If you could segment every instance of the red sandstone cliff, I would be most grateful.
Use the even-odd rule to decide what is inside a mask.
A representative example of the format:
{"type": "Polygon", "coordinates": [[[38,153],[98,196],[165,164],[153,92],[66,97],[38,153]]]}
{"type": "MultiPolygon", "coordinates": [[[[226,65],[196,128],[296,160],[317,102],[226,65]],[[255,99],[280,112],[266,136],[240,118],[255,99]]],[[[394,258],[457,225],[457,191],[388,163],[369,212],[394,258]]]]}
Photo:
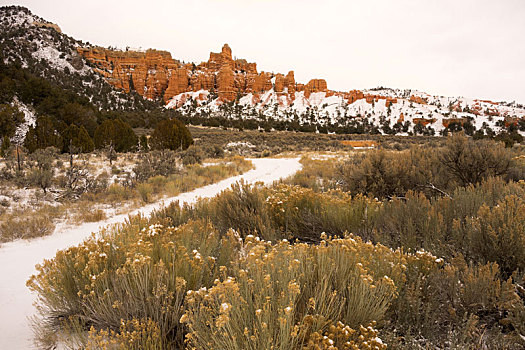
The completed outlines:
{"type": "MultiPolygon", "coordinates": [[[[257,100],[261,94],[272,89],[279,95],[287,95],[289,102],[295,98],[295,92],[303,91],[306,98],[317,92],[326,92],[326,97],[336,94],[344,97],[350,104],[362,99],[369,103],[374,103],[384,99],[386,108],[396,103],[398,99],[379,95],[364,94],[361,90],[354,90],[344,93],[328,90],[327,83],[324,79],[312,79],[306,84],[296,83],[293,71],[289,71],[286,75],[279,73],[258,72],[256,63],[250,63],[243,59],[233,59],[231,49],[226,43],[219,53],[211,52],[208,60],[197,65],[192,63],[184,64],[172,58],[170,53],[165,51],[149,50],[143,52],[110,50],[102,48],[77,48],[78,52],[101,74],[113,85],[126,91],[134,90],[141,95],[150,99],[163,98],[166,102],[175,96],[185,92],[204,90],[215,91],[218,95],[221,101],[233,101],[237,96],[250,93],[254,94],[253,98],[257,100]]],[[[426,99],[418,96],[411,96],[410,101],[415,103],[426,104],[426,99]]]]}
{"type": "Polygon", "coordinates": [[[102,48],[77,48],[78,52],[94,66],[95,70],[104,76],[110,84],[127,92],[134,90],[141,95],[151,99],[162,98],[167,101],[176,95],[186,92],[204,90],[215,90],[222,101],[231,101],[239,95],[250,93],[259,94],[272,89],[281,94],[287,94],[290,99],[295,99],[295,91],[303,91],[307,97],[313,92],[327,91],[327,82],[323,79],[313,79],[305,85],[295,83],[294,72],[290,71],[287,75],[264,72],[258,73],[256,63],[250,63],[243,59],[233,59],[231,48],[225,43],[220,53],[211,52],[208,61],[197,65],[191,63],[184,65],[172,58],[169,52],[153,50],[143,52],[110,50],[102,48]]]}

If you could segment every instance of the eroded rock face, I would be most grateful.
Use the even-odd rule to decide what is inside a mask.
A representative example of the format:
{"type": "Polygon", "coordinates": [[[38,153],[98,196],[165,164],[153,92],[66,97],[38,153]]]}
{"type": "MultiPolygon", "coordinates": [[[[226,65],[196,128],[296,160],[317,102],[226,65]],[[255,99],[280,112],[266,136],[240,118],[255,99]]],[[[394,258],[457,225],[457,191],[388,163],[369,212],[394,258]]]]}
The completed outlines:
{"type": "Polygon", "coordinates": [[[275,78],[275,86],[274,88],[276,93],[282,93],[284,89],[284,81],[285,79],[283,74],[278,73],[275,78]]]}
{"type": "Polygon", "coordinates": [[[412,122],[415,124],[419,124],[426,127],[427,125],[432,124],[436,121],[435,119],[431,118],[432,119],[420,118],[413,118],[412,122]]]}
{"type": "Polygon", "coordinates": [[[427,100],[424,98],[419,96],[415,96],[414,95],[410,96],[410,101],[413,102],[421,104],[427,104],[427,100]]]}
{"type": "Polygon", "coordinates": [[[181,93],[189,91],[190,75],[188,69],[183,66],[172,70],[167,86],[168,85],[164,93],[164,100],[166,101],[172,97],[181,93]]]}
{"type": "Polygon", "coordinates": [[[133,89],[143,96],[151,99],[160,98],[168,86],[168,82],[172,72],[180,65],[178,61],[174,60],[169,52],[154,50],[147,50],[146,52],[124,51],[109,50],[100,48],[77,48],[78,53],[91,63],[98,72],[107,78],[108,82],[115,86],[128,92],[133,89]]]}
{"type": "Polygon", "coordinates": [[[207,90],[209,91],[215,88],[215,75],[202,73],[199,70],[199,72],[192,74],[190,79],[191,83],[192,91],[207,90]]]}
{"type": "Polygon", "coordinates": [[[318,92],[326,92],[327,90],[327,84],[325,80],[323,79],[311,79],[304,87],[305,96],[308,98],[309,97],[311,93],[318,92]]]}
{"type": "Polygon", "coordinates": [[[235,83],[233,71],[230,65],[224,64],[220,69],[217,75],[217,85],[218,95],[222,100],[226,101],[230,101],[234,99],[236,94],[235,91],[235,83]]]}
{"type": "Polygon", "coordinates": [[[165,51],[149,50],[144,52],[111,50],[102,48],[91,47],[87,48],[77,48],[78,53],[91,63],[95,70],[106,78],[109,83],[128,92],[132,90],[149,99],[163,98],[165,102],[175,96],[185,92],[204,90],[215,90],[222,101],[231,101],[239,95],[253,93],[255,98],[260,94],[273,89],[279,94],[287,95],[290,100],[294,100],[296,91],[304,91],[307,97],[313,92],[328,92],[326,81],[322,79],[313,79],[305,85],[295,83],[294,72],[290,71],[287,75],[262,72],[258,73],[256,63],[250,63],[243,59],[232,59],[232,49],[225,43],[220,53],[211,52],[207,62],[203,62],[198,65],[192,63],[184,64],[172,58],[170,53],[165,51]]]}
{"type": "Polygon", "coordinates": [[[447,119],[443,119],[442,122],[443,127],[447,128],[452,123],[454,123],[462,125],[468,122],[468,119],[466,118],[445,118],[447,119]]]}
{"type": "Polygon", "coordinates": [[[349,91],[347,99],[349,104],[351,104],[359,100],[364,98],[364,94],[362,91],[358,90],[353,90],[349,91]]]}
{"type": "Polygon", "coordinates": [[[388,107],[389,107],[393,104],[397,103],[397,98],[393,98],[387,97],[385,102],[385,106],[388,107]]]}
{"type": "Polygon", "coordinates": [[[290,96],[294,96],[296,90],[295,86],[294,71],[289,71],[284,80],[284,87],[288,89],[288,93],[290,96]]]}

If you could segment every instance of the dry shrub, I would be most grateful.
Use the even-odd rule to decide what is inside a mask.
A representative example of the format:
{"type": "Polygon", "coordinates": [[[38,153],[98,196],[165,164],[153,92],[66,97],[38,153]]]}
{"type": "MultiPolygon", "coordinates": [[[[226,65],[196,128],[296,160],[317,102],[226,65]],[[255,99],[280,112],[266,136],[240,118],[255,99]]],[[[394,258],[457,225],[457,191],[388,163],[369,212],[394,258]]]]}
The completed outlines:
{"type": "Polygon", "coordinates": [[[27,239],[49,235],[54,231],[55,225],[53,221],[54,219],[64,214],[61,208],[47,205],[37,210],[16,211],[9,213],[5,213],[0,216],[0,242],[5,242],[17,239],[27,239]]]}
{"type": "Polygon", "coordinates": [[[511,162],[512,153],[501,143],[487,140],[481,140],[475,141],[460,134],[455,134],[448,138],[444,148],[439,155],[439,160],[446,172],[455,178],[462,185],[476,184],[489,177],[504,175],[508,172],[511,162]]]}
{"type": "Polygon", "coordinates": [[[204,219],[210,222],[224,235],[231,228],[235,229],[242,237],[251,234],[255,234],[265,239],[274,240],[277,238],[282,238],[279,232],[277,232],[271,220],[265,203],[267,195],[267,190],[262,187],[257,185],[251,186],[241,182],[232,185],[230,189],[224,191],[215,197],[207,199],[202,199],[193,206],[189,206],[185,205],[181,207],[178,202],[173,203],[168,206],[153,213],[154,220],[168,220],[172,226],[177,226],[186,222],[191,219],[204,219]]]}
{"type": "Polygon", "coordinates": [[[415,348],[413,341],[419,338],[422,348],[442,348],[454,344],[460,348],[469,347],[475,344],[483,344],[488,348],[493,348],[496,343],[504,344],[503,348],[518,349],[523,342],[514,329],[522,327],[524,306],[517,293],[511,280],[502,280],[498,265],[494,263],[469,267],[462,258],[458,258],[440,268],[435,268],[425,272],[414,270],[409,263],[407,272],[408,282],[400,289],[399,296],[393,303],[388,313],[389,323],[386,327],[390,336],[395,336],[398,340],[390,339],[395,343],[394,347],[407,348],[415,348]],[[401,336],[411,341],[404,345],[398,341],[401,336]]]}
{"type": "Polygon", "coordinates": [[[122,319],[130,321],[148,319],[155,323],[160,339],[170,346],[181,345],[183,341],[183,329],[178,322],[183,312],[181,308],[186,291],[212,285],[213,281],[218,275],[219,264],[228,266],[234,259],[239,243],[233,232],[222,238],[215,229],[202,223],[192,223],[176,228],[165,228],[159,225],[146,226],[148,222],[141,218],[135,218],[127,225],[115,227],[112,232],[103,233],[99,239],[92,238],[77,246],[58,252],[54,259],[46,261],[37,268],[38,273],[27,282],[30,289],[39,293],[41,322],[48,334],[64,327],[64,322],[71,318],[79,320],[83,325],[92,325],[98,330],[118,330],[122,319]]]}
{"type": "Polygon", "coordinates": [[[307,157],[301,158],[302,169],[297,172],[286,182],[295,185],[312,189],[316,191],[324,191],[340,187],[336,179],[338,175],[341,165],[339,161],[333,159],[325,160],[312,159],[307,157]]]}
{"type": "Polygon", "coordinates": [[[137,191],[139,195],[141,200],[145,203],[149,203],[152,199],[151,197],[154,190],[154,186],[148,183],[143,183],[136,186],[136,191],[137,191]]]}
{"type": "Polygon", "coordinates": [[[104,220],[107,218],[106,212],[104,210],[86,205],[77,211],[76,215],[74,216],[73,220],[76,224],[80,224],[84,222],[96,222],[104,220]]]}
{"type": "MultiPolygon", "coordinates": [[[[523,280],[524,185],[488,177],[479,184],[456,188],[449,196],[430,198],[418,192],[408,192],[404,197],[381,202],[361,195],[353,196],[335,189],[321,193],[306,188],[281,184],[270,188],[238,184],[214,198],[200,201],[193,207],[173,205],[156,213],[150,220],[139,217],[75,248],[62,252],[39,268],[39,274],[28,283],[40,295],[42,315],[49,333],[65,326],[62,321],[74,316],[84,327],[94,325],[93,339],[115,345],[181,347],[186,333],[189,348],[244,349],[248,348],[329,349],[331,345],[384,348],[383,339],[394,348],[491,348],[522,349],[525,319],[523,280]],[[367,240],[372,238],[389,246],[367,242],[356,236],[344,235],[344,231],[352,231],[367,240]],[[286,241],[281,238],[315,241],[315,245],[286,241]],[[116,339],[128,339],[128,332],[136,335],[130,344],[116,339]],[[125,331],[120,330],[122,318],[127,325],[125,331]],[[339,237],[327,239],[323,232],[339,237]],[[144,336],[153,342],[144,345],[144,336]]],[[[194,184],[199,178],[220,171],[196,166],[187,168],[194,184]]],[[[321,171],[316,163],[309,172],[328,177],[334,173],[321,171]]],[[[429,168],[409,173],[416,179],[429,168]]],[[[168,184],[181,180],[177,174],[167,180],[168,184]]],[[[165,180],[156,179],[149,183],[153,187],[165,180]]],[[[424,150],[417,157],[425,164],[424,150]]]]}
{"type": "Polygon", "coordinates": [[[340,180],[344,189],[356,194],[362,194],[380,198],[403,197],[408,190],[424,191],[430,195],[436,195],[430,187],[434,186],[444,190],[450,179],[445,179],[440,176],[441,172],[436,162],[436,155],[431,148],[414,147],[408,150],[400,152],[388,151],[383,149],[371,151],[353,157],[346,162],[341,171],[340,180]]]}
{"type": "MultiPolygon", "coordinates": [[[[127,349],[157,347],[168,348],[181,347],[186,330],[179,322],[187,322],[191,335],[189,341],[198,348],[245,349],[251,344],[266,348],[266,344],[278,344],[279,348],[294,349],[318,342],[318,336],[341,324],[356,330],[351,341],[358,343],[366,336],[359,326],[382,320],[400,285],[406,280],[404,265],[414,260],[425,266],[434,264],[435,257],[415,257],[377,245],[372,245],[352,236],[341,239],[327,239],[318,245],[296,244],[281,241],[275,245],[251,236],[242,241],[233,230],[225,235],[201,221],[174,228],[154,225],[142,217],[130,218],[127,224],[118,226],[77,246],[58,252],[55,258],[44,262],[28,283],[31,290],[39,294],[40,325],[43,335],[93,327],[89,339],[79,340],[90,346],[117,345],[127,349]],[[308,315],[316,321],[309,322],[308,315]]],[[[375,329],[367,329],[368,334],[377,336],[375,329]]]]}
{"type": "MultiPolygon", "coordinates": [[[[387,345],[382,342],[378,335],[379,331],[375,327],[377,323],[373,322],[366,327],[361,326],[356,330],[349,327],[340,322],[335,325],[331,325],[324,333],[314,332],[309,336],[308,344],[303,348],[306,350],[320,350],[345,349],[382,350],[387,349],[387,345]]],[[[309,325],[316,322],[316,318],[307,316],[302,324],[299,326],[301,330],[306,329],[305,333],[310,333],[308,329],[309,325]]]]}
{"type": "Polygon", "coordinates": [[[484,263],[489,262],[496,262],[500,267],[504,276],[510,276],[515,270],[525,271],[525,202],[522,198],[512,195],[506,197],[498,202],[496,206],[492,207],[484,205],[480,208],[476,216],[467,218],[463,226],[457,223],[456,229],[466,237],[469,256],[474,260],[484,263]]]}
{"type": "Polygon", "coordinates": [[[179,225],[190,219],[205,219],[211,222],[221,232],[225,233],[231,227],[240,233],[241,237],[251,234],[255,234],[265,240],[274,240],[284,238],[309,242],[318,242],[322,233],[341,237],[345,231],[355,232],[366,238],[370,238],[372,234],[372,223],[379,208],[379,203],[362,196],[353,197],[340,191],[332,191],[325,193],[319,193],[301,187],[281,184],[269,189],[259,186],[251,186],[241,183],[232,185],[230,189],[224,191],[214,198],[201,200],[194,207],[185,206],[181,208],[177,202],[155,213],[154,217],[160,220],[167,218],[172,225],[179,225]]]}
{"type": "Polygon", "coordinates": [[[340,177],[345,189],[353,193],[359,193],[381,198],[402,197],[410,190],[423,192],[428,196],[440,196],[452,191],[459,186],[475,185],[491,177],[508,175],[509,171],[516,168],[511,168],[513,153],[501,144],[491,141],[483,140],[475,141],[460,134],[456,134],[446,139],[444,147],[413,147],[406,151],[400,152],[381,150],[371,151],[350,159],[343,168],[340,177]]]}
{"type": "Polygon", "coordinates": [[[108,187],[106,191],[97,196],[97,200],[113,203],[118,203],[132,199],[134,196],[133,190],[129,187],[118,184],[113,184],[108,187]]]}
{"type": "Polygon", "coordinates": [[[162,342],[158,325],[153,321],[149,319],[143,320],[134,319],[129,321],[122,320],[121,325],[118,331],[105,329],[97,331],[93,326],[89,333],[89,339],[87,343],[86,350],[94,350],[111,348],[115,348],[125,350],[161,350],[167,348],[162,342]]]}
{"type": "Polygon", "coordinates": [[[394,252],[385,247],[362,242],[359,238],[350,236],[343,239],[329,239],[316,246],[301,244],[291,245],[283,240],[275,245],[248,236],[242,248],[244,253],[238,263],[239,267],[228,274],[225,269],[221,280],[216,280],[213,287],[190,292],[186,300],[186,312],[182,319],[188,326],[190,332],[187,337],[190,347],[212,349],[246,349],[250,348],[275,349],[314,349],[322,344],[320,336],[340,327],[339,335],[332,334],[333,341],[340,341],[339,337],[347,330],[346,341],[356,344],[365,339],[372,340],[379,350],[384,348],[375,329],[360,327],[376,320],[381,320],[396,293],[395,281],[401,282],[405,279],[402,266],[406,258],[400,251],[394,252]]]}
{"type": "Polygon", "coordinates": [[[374,240],[381,242],[391,247],[402,247],[408,251],[416,251],[422,247],[438,254],[443,254],[440,244],[443,240],[443,215],[433,207],[430,201],[421,193],[416,193],[409,191],[403,199],[394,198],[394,199],[381,205],[379,210],[372,224],[374,233],[373,234],[374,240]]]}
{"type": "Polygon", "coordinates": [[[306,189],[298,186],[278,185],[269,192],[266,202],[267,207],[275,226],[279,228],[284,237],[298,239],[304,241],[319,241],[321,232],[331,235],[340,236],[346,231],[359,233],[367,237],[369,225],[378,209],[378,202],[359,195],[354,198],[347,193],[336,190],[323,193],[317,193],[310,189],[306,189]]]}

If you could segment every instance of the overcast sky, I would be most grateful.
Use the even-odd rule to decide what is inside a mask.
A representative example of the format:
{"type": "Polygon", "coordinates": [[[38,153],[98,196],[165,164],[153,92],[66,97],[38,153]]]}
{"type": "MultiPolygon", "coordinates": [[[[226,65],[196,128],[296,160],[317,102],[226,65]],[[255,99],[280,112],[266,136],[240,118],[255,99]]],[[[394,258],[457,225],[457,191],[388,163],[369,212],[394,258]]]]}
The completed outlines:
{"type": "Polygon", "coordinates": [[[219,52],[224,43],[229,43],[235,57],[257,63],[258,70],[285,73],[294,69],[296,81],[305,83],[312,78],[325,78],[330,89],[346,91],[380,86],[423,90],[432,94],[525,102],[525,0],[370,0],[366,1],[298,0],[279,1],[275,0],[151,0],[147,1],[125,0],[22,0],[12,1],[0,0],[1,5],[13,4],[27,6],[33,13],[59,25],[65,33],[77,39],[104,46],[155,48],[170,51],[173,57],[186,61],[200,62],[208,59],[210,51],[219,52]]]}

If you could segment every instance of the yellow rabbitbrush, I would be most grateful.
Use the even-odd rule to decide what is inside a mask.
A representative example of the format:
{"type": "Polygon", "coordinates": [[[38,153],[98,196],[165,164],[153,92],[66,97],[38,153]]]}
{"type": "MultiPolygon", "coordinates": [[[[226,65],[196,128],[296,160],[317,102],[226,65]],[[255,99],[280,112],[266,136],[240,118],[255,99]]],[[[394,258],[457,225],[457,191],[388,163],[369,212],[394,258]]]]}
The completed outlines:
{"type": "Polygon", "coordinates": [[[441,263],[428,253],[411,255],[382,246],[364,242],[351,234],[339,239],[324,238],[319,245],[293,244],[283,240],[273,244],[248,235],[243,241],[233,229],[223,236],[212,226],[203,221],[195,221],[175,228],[149,224],[148,220],[138,217],[76,247],[61,252],[38,268],[39,273],[28,282],[31,289],[39,294],[41,316],[48,335],[69,337],[74,336],[85,346],[96,348],[113,345],[123,349],[191,348],[202,349],[303,349],[350,349],[357,348],[382,349],[386,347],[377,336],[374,324],[381,321],[390,303],[397,295],[398,286],[404,284],[406,268],[438,269],[441,263]],[[92,328],[88,334],[81,330],[92,328]],[[325,343],[335,347],[325,347],[325,343]]]}

